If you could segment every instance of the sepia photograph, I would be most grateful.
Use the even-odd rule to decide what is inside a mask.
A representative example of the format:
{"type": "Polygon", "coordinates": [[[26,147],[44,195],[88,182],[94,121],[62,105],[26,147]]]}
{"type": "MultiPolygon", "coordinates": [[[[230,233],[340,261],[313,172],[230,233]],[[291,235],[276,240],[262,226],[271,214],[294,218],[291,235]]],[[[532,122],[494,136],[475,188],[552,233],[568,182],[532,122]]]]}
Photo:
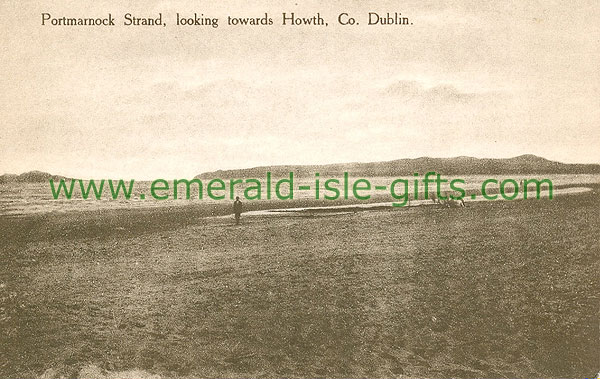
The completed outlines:
{"type": "Polygon", "coordinates": [[[597,1],[367,0],[256,0],[214,0],[78,1],[0,0],[0,375],[0,379],[415,378],[600,378],[600,5],[597,1]]]}

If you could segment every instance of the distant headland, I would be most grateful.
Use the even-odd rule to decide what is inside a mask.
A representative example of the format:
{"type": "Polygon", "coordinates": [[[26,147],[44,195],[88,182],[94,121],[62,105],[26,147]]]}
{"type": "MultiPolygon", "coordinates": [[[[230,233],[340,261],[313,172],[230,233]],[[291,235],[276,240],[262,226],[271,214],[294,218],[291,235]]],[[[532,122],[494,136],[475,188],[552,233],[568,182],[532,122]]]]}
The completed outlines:
{"type": "Polygon", "coordinates": [[[347,171],[354,176],[376,177],[381,176],[408,176],[418,173],[422,174],[431,171],[445,175],[478,175],[551,174],[600,174],[600,164],[569,164],[553,161],[535,155],[527,154],[511,158],[490,159],[462,156],[450,158],[439,158],[423,157],[411,159],[407,158],[389,161],[362,163],[347,163],[316,165],[289,165],[265,166],[243,169],[223,170],[201,173],[195,178],[220,178],[224,179],[235,178],[262,177],[268,170],[275,177],[288,175],[292,171],[298,176],[312,176],[317,172],[323,175],[335,176],[347,171]]]}
{"type": "Polygon", "coordinates": [[[15,174],[5,174],[0,176],[0,183],[36,183],[47,182],[51,179],[55,180],[66,179],[66,177],[57,175],[53,175],[48,173],[34,170],[19,175],[15,174]]]}

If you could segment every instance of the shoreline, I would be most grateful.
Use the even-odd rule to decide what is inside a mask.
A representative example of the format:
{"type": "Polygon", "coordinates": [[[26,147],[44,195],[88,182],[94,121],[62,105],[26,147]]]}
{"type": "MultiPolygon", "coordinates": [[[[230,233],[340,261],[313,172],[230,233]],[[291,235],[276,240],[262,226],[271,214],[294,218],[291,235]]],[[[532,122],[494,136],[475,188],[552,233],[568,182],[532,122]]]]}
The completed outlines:
{"type": "MultiPolygon", "coordinates": [[[[28,212],[10,212],[0,213],[0,220],[4,218],[12,219],[25,218],[35,215],[40,216],[52,215],[60,216],[79,213],[98,214],[115,211],[146,213],[156,211],[160,212],[175,211],[184,208],[186,213],[197,212],[201,217],[222,216],[232,213],[227,211],[231,206],[233,200],[225,200],[210,202],[205,202],[194,200],[169,200],[162,202],[158,200],[141,203],[135,200],[91,200],[76,199],[61,203],[71,205],[73,201],[87,205],[99,202],[107,202],[115,204],[129,204],[130,206],[117,205],[109,207],[91,209],[83,207],[77,208],[69,206],[64,209],[45,209],[28,212]]],[[[289,200],[270,199],[256,200],[243,200],[244,206],[244,213],[259,211],[270,211],[312,208],[325,209],[336,207],[370,208],[380,206],[391,206],[394,200],[390,195],[377,194],[366,200],[360,200],[355,198],[331,200],[308,198],[296,198],[289,200]]],[[[572,191],[584,192],[592,190],[600,193],[600,183],[574,183],[553,186],[554,195],[565,195],[572,191]]],[[[467,190],[464,198],[467,203],[476,202],[501,201],[517,201],[522,200],[522,193],[519,193],[516,199],[509,200],[500,198],[495,200],[484,199],[479,191],[467,190]],[[470,198],[473,194],[477,195],[476,199],[470,198]]],[[[430,198],[426,200],[420,199],[416,200],[410,199],[408,203],[398,208],[419,205],[433,204],[430,198]]],[[[488,191],[488,195],[497,195],[499,190],[492,188],[488,191]]],[[[61,204],[48,199],[48,202],[56,207],[61,204]]]]}
{"type": "MultiPolygon", "coordinates": [[[[171,206],[140,208],[123,208],[41,213],[37,213],[14,216],[0,216],[0,239],[9,242],[27,243],[32,240],[50,240],[68,238],[76,239],[99,238],[110,236],[129,236],[165,230],[172,230],[192,225],[205,224],[211,219],[233,219],[232,205],[228,202],[215,204],[191,204],[187,206],[171,206]]],[[[284,201],[267,201],[245,202],[242,218],[269,217],[284,217],[313,216],[319,213],[331,215],[336,212],[341,213],[350,213],[372,211],[402,212],[421,208],[431,211],[446,209],[439,206],[435,208],[430,200],[424,201],[425,205],[416,206],[392,207],[390,202],[381,202],[381,198],[374,198],[369,201],[344,200],[332,201],[309,199],[303,199],[284,201]]],[[[584,202],[600,193],[600,185],[589,185],[590,190],[583,192],[561,194],[551,201],[546,198],[522,200],[466,201],[467,208],[510,207],[525,204],[529,207],[534,207],[540,202],[560,202],[571,197],[576,197],[584,202]]],[[[579,188],[579,185],[567,185],[557,189],[579,188]]]]}

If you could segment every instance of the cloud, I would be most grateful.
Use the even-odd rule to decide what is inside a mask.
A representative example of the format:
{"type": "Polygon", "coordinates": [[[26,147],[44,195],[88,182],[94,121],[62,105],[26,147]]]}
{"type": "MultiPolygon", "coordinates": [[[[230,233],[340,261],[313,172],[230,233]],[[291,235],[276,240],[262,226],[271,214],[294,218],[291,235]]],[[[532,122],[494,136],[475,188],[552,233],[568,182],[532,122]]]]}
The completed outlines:
{"type": "Polygon", "coordinates": [[[443,83],[430,87],[426,87],[417,81],[411,80],[398,80],[384,88],[381,92],[382,96],[387,96],[396,99],[408,101],[411,100],[418,100],[433,103],[462,103],[487,98],[494,94],[499,96],[501,93],[488,91],[482,92],[470,92],[462,91],[451,84],[443,83]]]}

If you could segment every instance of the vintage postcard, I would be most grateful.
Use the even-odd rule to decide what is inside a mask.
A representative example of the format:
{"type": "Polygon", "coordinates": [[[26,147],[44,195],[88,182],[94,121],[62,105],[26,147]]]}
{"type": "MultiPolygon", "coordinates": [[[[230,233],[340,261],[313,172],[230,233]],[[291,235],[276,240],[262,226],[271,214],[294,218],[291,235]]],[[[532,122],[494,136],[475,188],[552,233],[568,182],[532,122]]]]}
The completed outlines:
{"type": "Polygon", "coordinates": [[[0,378],[581,378],[597,378],[600,370],[600,61],[600,3],[596,1],[368,0],[173,1],[1,0],[0,5],[0,155],[0,378]]]}

